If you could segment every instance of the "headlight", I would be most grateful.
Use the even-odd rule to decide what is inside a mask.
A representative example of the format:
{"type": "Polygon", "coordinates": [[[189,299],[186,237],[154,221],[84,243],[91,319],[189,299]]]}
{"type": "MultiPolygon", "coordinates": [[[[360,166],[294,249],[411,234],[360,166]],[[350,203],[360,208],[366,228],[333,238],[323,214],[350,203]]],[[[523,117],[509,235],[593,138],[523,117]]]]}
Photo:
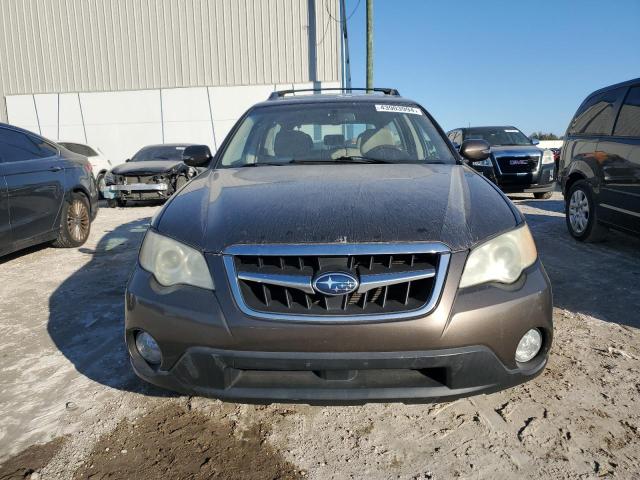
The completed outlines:
{"type": "Polygon", "coordinates": [[[485,158],[487,159],[472,162],[472,166],[492,167],[492,163],[490,159],[491,158],[485,158]]]}
{"type": "Polygon", "coordinates": [[[523,270],[533,264],[537,257],[537,252],[533,238],[526,224],[521,227],[496,237],[473,249],[468,257],[460,283],[461,288],[489,282],[512,283],[519,278],[523,270]]]}
{"type": "Polygon", "coordinates": [[[555,162],[554,156],[552,151],[547,149],[543,151],[542,159],[542,163],[543,165],[554,164],[555,162]]]}
{"type": "Polygon", "coordinates": [[[161,285],[168,286],[179,284],[186,284],[206,289],[213,290],[214,286],[210,273],[203,255],[198,251],[184,244],[149,230],[146,235],[141,249],[139,259],[141,266],[152,274],[161,285]]]}

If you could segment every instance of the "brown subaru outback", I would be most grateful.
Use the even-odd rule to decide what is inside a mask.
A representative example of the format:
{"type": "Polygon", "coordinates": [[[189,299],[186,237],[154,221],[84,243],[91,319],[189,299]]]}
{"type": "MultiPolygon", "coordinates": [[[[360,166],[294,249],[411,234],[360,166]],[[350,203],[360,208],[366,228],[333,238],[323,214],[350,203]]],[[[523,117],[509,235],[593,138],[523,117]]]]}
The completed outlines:
{"type": "MultiPolygon", "coordinates": [[[[233,128],[208,169],[178,191],[152,220],[126,291],[126,339],[133,367],[139,376],[156,385],[186,393],[256,401],[354,402],[395,400],[412,401],[440,400],[500,390],[532,379],[544,369],[552,339],[552,301],[550,285],[524,217],[494,185],[465,164],[489,157],[491,147],[481,139],[463,142],[459,154],[427,111],[389,88],[366,94],[348,92],[289,96],[289,92],[275,92],[268,101],[252,107],[233,128]]],[[[201,158],[187,158],[184,162],[198,168],[201,158]]]]}

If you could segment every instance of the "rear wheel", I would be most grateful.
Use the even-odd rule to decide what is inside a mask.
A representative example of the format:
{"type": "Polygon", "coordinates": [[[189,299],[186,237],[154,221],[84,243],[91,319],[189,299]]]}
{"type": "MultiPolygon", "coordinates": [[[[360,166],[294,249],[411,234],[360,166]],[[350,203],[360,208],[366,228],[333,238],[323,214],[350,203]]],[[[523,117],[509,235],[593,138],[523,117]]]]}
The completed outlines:
{"type": "Polygon", "coordinates": [[[550,199],[552,195],[552,192],[550,191],[548,192],[538,192],[534,193],[534,198],[537,199],[550,199]]]}
{"type": "Polygon", "coordinates": [[[565,213],[567,226],[571,235],[578,240],[588,242],[598,242],[604,240],[608,232],[607,228],[599,224],[597,220],[597,215],[593,192],[589,183],[583,180],[579,180],[573,184],[569,190],[565,204],[565,213]]]}
{"type": "Polygon", "coordinates": [[[63,207],[61,223],[57,239],[53,243],[53,247],[66,248],[77,247],[85,243],[90,233],[91,221],[90,209],[88,200],[86,196],[80,193],[73,193],[70,200],[63,207]]]}

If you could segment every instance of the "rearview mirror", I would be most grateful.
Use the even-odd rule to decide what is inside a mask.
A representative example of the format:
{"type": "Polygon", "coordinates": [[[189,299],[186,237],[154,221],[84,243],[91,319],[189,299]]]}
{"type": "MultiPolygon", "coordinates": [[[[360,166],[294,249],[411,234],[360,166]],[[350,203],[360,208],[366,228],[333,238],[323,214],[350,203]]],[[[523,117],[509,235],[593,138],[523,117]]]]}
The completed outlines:
{"type": "Polygon", "coordinates": [[[534,145],[538,145],[540,143],[539,139],[535,138],[533,138],[532,137],[531,142],[534,145]]]}
{"type": "Polygon", "coordinates": [[[183,155],[183,160],[186,165],[193,167],[206,167],[210,163],[212,156],[209,147],[205,145],[193,145],[185,148],[183,155]]]}
{"type": "Polygon", "coordinates": [[[131,159],[129,158],[128,157],[125,161],[125,163],[128,162],[130,162],[131,159]]]}
{"type": "Polygon", "coordinates": [[[473,161],[480,161],[486,159],[490,156],[491,152],[491,148],[488,142],[483,140],[475,139],[471,139],[469,140],[465,140],[460,148],[460,154],[466,159],[473,161]]]}

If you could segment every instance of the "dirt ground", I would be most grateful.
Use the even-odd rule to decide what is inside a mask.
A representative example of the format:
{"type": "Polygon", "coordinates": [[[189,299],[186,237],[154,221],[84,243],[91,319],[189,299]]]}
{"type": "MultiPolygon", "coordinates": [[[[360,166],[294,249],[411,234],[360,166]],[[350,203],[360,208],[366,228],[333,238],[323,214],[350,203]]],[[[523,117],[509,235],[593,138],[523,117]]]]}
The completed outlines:
{"type": "Polygon", "coordinates": [[[561,198],[556,193],[551,200],[513,199],[526,214],[554,288],[555,341],[546,371],[533,381],[506,391],[443,404],[409,405],[395,403],[332,407],[275,404],[259,406],[180,396],[140,383],[129,368],[123,338],[123,289],[146,225],[158,207],[135,207],[101,210],[89,241],[83,248],[72,250],[37,248],[11,256],[0,262],[0,346],[0,479],[138,478],[311,479],[350,478],[384,479],[513,478],[640,478],[640,240],[614,233],[605,244],[585,245],[573,241],[566,232],[561,198]]]}

